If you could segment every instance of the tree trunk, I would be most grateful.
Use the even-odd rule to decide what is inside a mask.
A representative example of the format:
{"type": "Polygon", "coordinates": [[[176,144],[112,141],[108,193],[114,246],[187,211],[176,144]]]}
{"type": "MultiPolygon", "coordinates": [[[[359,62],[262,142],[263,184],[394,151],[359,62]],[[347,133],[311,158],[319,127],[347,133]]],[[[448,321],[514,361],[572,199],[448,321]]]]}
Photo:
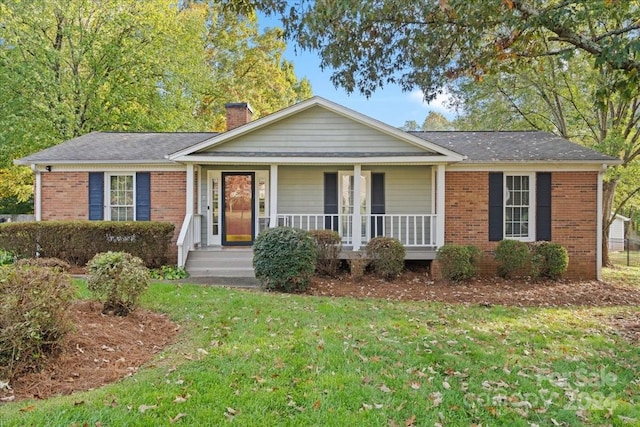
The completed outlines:
{"type": "Polygon", "coordinates": [[[603,207],[602,216],[603,214],[602,223],[602,266],[612,266],[609,257],[609,231],[612,221],[611,213],[613,209],[613,205],[616,187],[618,183],[618,178],[614,178],[603,183],[603,207]]]}

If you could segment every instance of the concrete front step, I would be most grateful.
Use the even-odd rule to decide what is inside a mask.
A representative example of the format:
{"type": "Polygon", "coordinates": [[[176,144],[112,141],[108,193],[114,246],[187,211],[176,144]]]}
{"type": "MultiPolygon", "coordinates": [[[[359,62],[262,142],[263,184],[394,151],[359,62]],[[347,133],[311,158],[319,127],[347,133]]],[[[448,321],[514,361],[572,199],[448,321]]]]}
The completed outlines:
{"type": "Polygon", "coordinates": [[[253,258],[253,252],[249,249],[212,249],[208,248],[206,249],[191,251],[188,256],[185,268],[191,277],[241,277],[254,278],[255,276],[252,264],[253,258]]]}

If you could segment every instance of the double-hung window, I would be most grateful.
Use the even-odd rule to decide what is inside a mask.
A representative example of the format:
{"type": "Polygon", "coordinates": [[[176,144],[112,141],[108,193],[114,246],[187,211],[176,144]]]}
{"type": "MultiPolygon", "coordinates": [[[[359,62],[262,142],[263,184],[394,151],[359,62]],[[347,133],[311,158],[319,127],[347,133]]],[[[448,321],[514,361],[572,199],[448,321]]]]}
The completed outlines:
{"type": "Polygon", "coordinates": [[[135,191],[135,174],[108,174],[107,179],[107,187],[105,193],[105,219],[115,221],[131,221],[135,220],[135,202],[136,198],[135,191]]]}
{"type": "Polygon", "coordinates": [[[523,240],[534,240],[535,220],[534,204],[535,196],[535,174],[530,174],[514,175],[504,174],[504,238],[523,240]]]}

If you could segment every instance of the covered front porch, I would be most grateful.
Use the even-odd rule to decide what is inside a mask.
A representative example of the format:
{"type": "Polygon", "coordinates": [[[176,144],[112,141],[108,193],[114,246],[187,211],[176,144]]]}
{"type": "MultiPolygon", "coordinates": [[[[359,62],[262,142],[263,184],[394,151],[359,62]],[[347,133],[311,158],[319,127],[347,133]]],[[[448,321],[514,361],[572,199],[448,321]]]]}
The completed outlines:
{"type": "Polygon", "coordinates": [[[298,164],[268,164],[225,165],[210,163],[187,164],[186,214],[178,238],[178,266],[185,266],[190,251],[219,248],[250,247],[259,233],[268,227],[287,226],[310,230],[334,230],[341,235],[343,247],[342,257],[348,258],[362,249],[371,238],[381,236],[396,238],[407,248],[407,259],[434,259],[436,249],[444,243],[445,164],[382,164],[362,163],[322,165],[298,164]]]}

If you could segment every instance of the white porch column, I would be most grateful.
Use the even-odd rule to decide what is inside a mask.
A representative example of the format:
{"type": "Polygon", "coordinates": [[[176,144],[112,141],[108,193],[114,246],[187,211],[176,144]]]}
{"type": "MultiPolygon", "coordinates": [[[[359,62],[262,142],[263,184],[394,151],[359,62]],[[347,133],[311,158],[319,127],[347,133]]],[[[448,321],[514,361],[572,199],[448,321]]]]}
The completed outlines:
{"type": "Polygon", "coordinates": [[[42,217],[41,212],[41,206],[42,202],[41,195],[42,184],[41,177],[42,179],[41,172],[37,169],[36,165],[32,165],[31,168],[35,174],[34,199],[34,213],[36,221],[41,221],[42,217]]]}
{"type": "Polygon", "coordinates": [[[194,174],[194,165],[189,163],[185,166],[187,167],[186,172],[186,215],[194,215],[194,179],[195,181],[194,174]]]}
{"type": "Polygon", "coordinates": [[[275,164],[270,165],[269,190],[269,227],[272,228],[277,226],[277,216],[278,194],[278,166],[279,165],[275,164]]]}
{"type": "Polygon", "coordinates": [[[354,164],[354,177],[353,200],[352,234],[353,250],[355,251],[360,250],[362,242],[362,217],[360,209],[361,181],[361,164],[354,164]]]}
{"type": "Polygon", "coordinates": [[[200,183],[202,182],[202,170],[201,166],[197,166],[195,170],[196,170],[197,174],[196,187],[196,196],[195,194],[197,208],[196,213],[200,215],[202,214],[202,191],[200,183]]]}
{"type": "Polygon", "coordinates": [[[445,241],[445,165],[440,163],[437,167],[436,188],[436,245],[438,248],[444,245],[445,241]]]}

